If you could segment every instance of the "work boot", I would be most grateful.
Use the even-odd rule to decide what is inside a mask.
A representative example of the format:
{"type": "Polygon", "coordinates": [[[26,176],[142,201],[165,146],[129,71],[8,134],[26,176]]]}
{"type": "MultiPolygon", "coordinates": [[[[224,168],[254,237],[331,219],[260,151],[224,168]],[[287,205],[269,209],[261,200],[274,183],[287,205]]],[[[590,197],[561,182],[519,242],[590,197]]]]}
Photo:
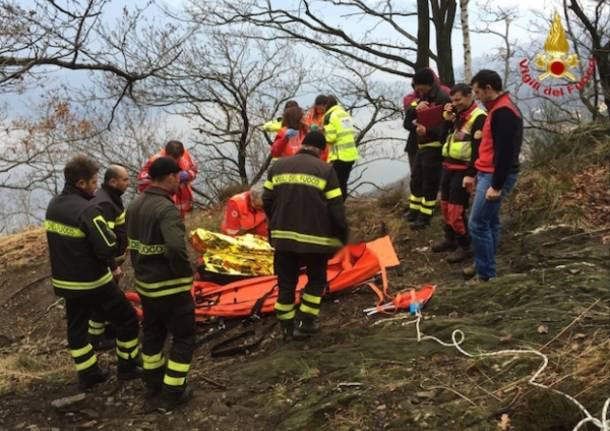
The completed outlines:
{"type": "Polygon", "coordinates": [[[79,390],[84,391],[90,389],[99,384],[104,382],[109,379],[109,374],[107,370],[102,369],[96,364],[86,370],[82,371],[78,373],[78,386],[79,390]]]}
{"type": "Polygon", "coordinates": [[[420,214],[417,219],[412,223],[410,225],[411,230],[416,230],[414,231],[426,229],[430,224],[431,216],[426,215],[420,213],[420,214]]]}
{"type": "Polygon", "coordinates": [[[456,250],[457,246],[457,243],[453,240],[446,238],[442,241],[440,241],[432,245],[431,250],[431,251],[435,253],[439,253],[448,251],[452,251],[456,250]]]}
{"type": "Polygon", "coordinates": [[[286,320],[281,320],[280,323],[281,328],[284,342],[289,342],[293,340],[294,328],[294,321],[293,319],[290,319],[286,320]]]}
{"type": "Polygon", "coordinates": [[[462,271],[464,278],[468,279],[474,277],[476,274],[476,268],[474,264],[464,267],[462,271]]]}
{"type": "Polygon", "coordinates": [[[114,338],[110,339],[103,334],[101,335],[90,335],[90,342],[92,346],[95,351],[105,351],[113,349],[115,346],[115,342],[114,338]]]}
{"type": "Polygon", "coordinates": [[[174,409],[179,406],[184,404],[191,400],[193,396],[193,391],[190,387],[185,385],[182,389],[171,389],[167,386],[163,386],[160,397],[160,402],[159,407],[166,411],[170,411],[174,409]]]}
{"type": "Polygon", "coordinates": [[[128,361],[120,359],[117,366],[117,379],[124,381],[133,380],[142,377],[142,363],[140,357],[133,360],[128,361]]]}
{"type": "Polygon", "coordinates": [[[144,397],[149,400],[155,398],[161,394],[162,388],[162,383],[159,383],[158,385],[147,383],[145,385],[145,392],[144,397]]]}
{"type": "Polygon", "coordinates": [[[143,371],[142,375],[145,385],[146,390],[145,395],[146,398],[153,398],[157,396],[161,393],[163,386],[163,379],[165,371],[165,366],[155,370],[149,370],[143,371]]]}
{"type": "Polygon", "coordinates": [[[475,275],[470,279],[465,282],[466,285],[476,285],[489,282],[490,279],[488,278],[482,277],[478,275],[475,275]]]}
{"type": "Polygon", "coordinates": [[[314,318],[304,318],[297,319],[293,335],[295,339],[300,340],[306,339],[320,331],[318,319],[314,318]]]}
{"type": "Polygon", "coordinates": [[[473,254],[473,252],[468,248],[464,248],[460,247],[452,253],[446,259],[448,263],[458,263],[468,259],[472,258],[473,254]]]}
{"type": "Polygon", "coordinates": [[[415,210],[409,210],[406,215],[406,220],[408,223],[412,223],[416,221],[420,213],[419,211],[415,210]]]}

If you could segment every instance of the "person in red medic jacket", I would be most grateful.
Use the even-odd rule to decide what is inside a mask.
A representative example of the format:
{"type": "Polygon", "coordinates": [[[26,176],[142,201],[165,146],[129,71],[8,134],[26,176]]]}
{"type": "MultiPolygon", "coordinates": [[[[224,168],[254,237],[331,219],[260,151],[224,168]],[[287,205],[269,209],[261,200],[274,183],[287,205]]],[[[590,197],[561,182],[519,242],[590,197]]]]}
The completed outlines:
{"type": "Polygon", "coordinates": [[[276,136],[271,148],[271,154],[274,159],[284,157],[295,155],[300,150],[302,141],[308,130],[308,128],[304,121],[302,109],[298,106],[288,108],[283,112],[282,125],[276,136]]]}
{"type": "MultiPolygon", "coordinates": [[[[496,276],[496,264],[495,255],[499,243],[500,229],[499,213],[502,200],[512,189],[516,183],[519,166],[519,157],[523,136],[523,121],[521,112],[511,99],[509,93],[503,90],[501,77],[493,70],[481,70],[472,78],[471,85],[478,100],[485,104],[488,111],[488,116],[483,126],[478,158],[474,164],[477,171],[475,193],[469,220],[469,229],[475,257],[475,268],[466,268],[464,272],[466,276],[477,275],[477,281],[486,281],[496,276]]],[[[464,186],[472,186],[475,180],[473,177],[464,177],[464,186]]]]}
{"type": "Polygon", "coordinates": [[[323,127],[324,116],[328,102],[328,96],[321,94],[316,97],[313,105],[306,113],[304,121],[307,126],[309,131],[320,131],[323,127]]]}
{"type": "Polygon", "coordinates": [[[167,156],[175,159],[181,169],[180,174],[180,185],[177,192],[173,196],[173,201],[179,210],[182,217],[192,209],[193,195],[191,184],[197,176],[198,170],[188,151],[184,147],[180,141],[172,140],[167,143],[165,148],[150,158],[137,176],[137,188],[138,192],[142,192],[150,186],[151,180],[149,173],[149,168],[156,159],[167,156]]]}
{"type": "Polygon", "coordinates": [[[235,195],[228,200],[225,208],[225,212],[221,227],[221,232],[228,235],[234,236],[246,234],[252,234],[262,236],[266,238],[268,235],[268,228],[266,216],[264,211],[262,198],[263,188],[259,185],[255,185],[248,191],[235,195]]]}
{"type": "MultiPolygon", "coordinates": [[[[283,115],[282,122],[282,127],[278,132],[272,145],[271,152],[273,159],[295,155],[300,150],[303,139],[308,131],[323,130],[322,124],[324,115],[320,117],[315,117],[321,108],[324,111],[328,100],[328,96],[317,96],[314,107],[313,106],[304,118],[302,109],[299,106],[286,108],[283,115]]],[[[328,157],[328,146],[322,153],[321,159],[326,161],[328,157]]]]}

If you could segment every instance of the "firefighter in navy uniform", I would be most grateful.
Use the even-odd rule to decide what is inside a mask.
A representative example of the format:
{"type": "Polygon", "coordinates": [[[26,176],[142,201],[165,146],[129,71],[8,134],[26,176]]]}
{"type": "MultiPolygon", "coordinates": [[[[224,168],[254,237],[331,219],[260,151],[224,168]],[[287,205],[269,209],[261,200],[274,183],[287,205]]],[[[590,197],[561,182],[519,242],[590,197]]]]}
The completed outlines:
{"type": "MultiPolygon", "coordinates": [[[[110,165],[105,173],[103,185],[97,192],[92,202],[97,204],[109,227],[116,236],[117,248],[115,256],[108,259],[108,265],[117,284],[124,275],[120,264],[127,247],[127,235],[125,211],[121,196],[126,192],[130,182],[127,170],[119,165],[110,165]]],[[[95,311],[89,321],[89,338],[95,350],[102,350],[113,346],[115,332],[113,326],[107,326],[102,316],[95,311]]]]}
{"type": "Polygon", "coordinates": [[[410,224],[411,229],[416,230],[424,229],[429,226],[435,206],[440,182],[442,167],[442,153],[441,155],[443,125],[427,128],[425,126],[416,124],[417,111],[431,108],[439,105],[443,106],[451,100],[445,90],[440,84],[433,71],[427,67],[416,71],[413,77],[413,84],[417,99],[413,100],[405,113],[404,127],[413,134],[417,135],[417,148],[410,181],[409,212],[406,219],[410,224]]]}
{"type": "Polygon", "coordinates": [[[264,185],[263,203],[270,227],[270,240],[275,249],[274,266],[278,279],[279,294],[275,307],[276,315],[281,324],[285,340],[307,338],[319,330],[318,318],[323,292],[327,284],[327,262],[329,257],[346,242],[348,233],[342,194],[334,168],[320,160],[320,156],[326,145],[324,135],[316,131],[307,134],[302,144],[302,148],[296,155],[278,160],[270,167],[267,181],[264,185]],[[295,290],[301,266],[306,267],[308,282],[303,292],[298,310],[295,305],[295,290]]]}
{"type": "Polygon", "coordinates": [[[68,345],[78,373],[79,387],[84,390],[108,379],[108,373],[99,367],[96,356],[88,338],[88,321],[93,311],[97,312],[113,325],[117,331],[116,352],[118,358],[117,377],[123,380],[139,377],[138,360],[138,321],[134,310],[114,281],[112,273],[108,266],[108,259],[115,255],[117,245],[116,238],[97,206],[92,201],[97,185],[97,175],[99,168],[96,162],[84,156],[76,156],[64,167],[65,189],[49,203],[44,223],[47,235],[52,274],[52,284],[57,295],[65,299],[68,345]]]}
{"type": "Polygon", "coordinates": [[[185,237],[185,227],[179,211],[173,203],[172,197],[180,185],[180,168],[176,160],[170,157],[159,157],[150,164],[149,174],[152,180],[150,186],[131,203],[127,211],[128,240],[131,260],[135,271],[136,288],[140,296],[144,314],[143,325],[142,352],[144,379],[150,397],[160,395],[160,407],[169,410],[192,399],[192,390],[187,384],[186,380],[195,346],[195,326],[194,303],[191,294],[193,272],[188,258],[185,237]],[[163,349],[168,333],[173,338],[167,363],[163,354],[163,349]]]}
{"type": "Polygon", "coordinates": [[[448,263],[457,263],[472,257],[467,226],[466,212],[469,201],[469,192],[464,185],[464,177],[476,174],[474,163],[478,157],[478,149],[482,134],[482,128],[486,118],[486,112],[475,103],[471,87],[466,84],[457,84],[452,88],[450,93],[452,102],[446,105],[443,115],[448,122],[447,126],[449,130],[446,140],[442,148],[442,154],[444,158],[441,182],[441,210],[443,218],[445,238],[431,247],[433,252],[454,251],[447,258],[448,263]]]}

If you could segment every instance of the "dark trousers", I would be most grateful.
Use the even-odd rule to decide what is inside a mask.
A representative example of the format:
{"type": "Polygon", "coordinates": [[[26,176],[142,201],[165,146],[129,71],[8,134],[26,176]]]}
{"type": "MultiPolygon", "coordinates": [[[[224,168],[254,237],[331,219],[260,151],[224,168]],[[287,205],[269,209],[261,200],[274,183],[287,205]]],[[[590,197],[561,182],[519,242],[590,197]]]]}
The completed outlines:
{"type": "Polygon", "coordinates": [[[104,337],[109,339],[113,339],[116,335],[116,331],[112,325],[108,325],[101,312],[94,310],[93,311],[88,322],[88,331],[90,340],[98,340],[104,337]]]}
{"type": "Polygon", "coordinates": [[[409,165],[410,171],[410,173],[411,177],[415,166],[415,161],[417,150],[415,149],[408,148],[406,152],[407,152],[409,165]]]}
{"type": "Polygon", "coordinates": [[[303,291],[298,316],[302,319],[315,319],[319,314],[322,295],[327,283],[327,269],[328,255],[313,253],[299,253],[276,250],[274,256],[274,267],[278,280],[279,295],[275,308],[277,318],[281,321],[292,321],[296,315],[295,298],[295,292],[301,267],[305,267],[308,278],[308,282],[303,291]]]}
{"type": "Polygon", "coordinates": [[[442,167],[442,157],[441,148],[423,148],[418,150],[415,157],[413,169],[411,173],[409,205],[410,210],[417,211],[426,216],[432,216],[433,210],[436,205],[436,199],[440,182],[442,167]]]}
{"type": "Polygon", "coordinates": [[[143,322],[142,354],[144,373],[144,379],[147,385],[157,388],[161,385],[161,378],[164,387],[169,390],[180,391],[184,389],[195,346],[196,326],[195,322],[194,303],[190,291],[176,294],[154,298],[142,296],[143,322]],[[168,334],[173,338],[168,360],[166,365],[163,355],[163,347],[168,334]]]}
{"type": "Polygon", "coordinates": [[[347,190],[349,178],[354,162],[347,162],[339,160],[334,160],[332,164],[337,176],[343,199],[345,201],[347,197],[348,190],[347,190]]]}
{"type": "Polygon", "coordinates": [[[104,321],[110,322],[116,328],[117,340],[117,356],[119,360],[119,365],[132,363],[138,354],[138,339],[139,325],[135,311],[130,303],[114,282],[110,282],[90,293],[86,293],[78,297],[65,299],[66,308],[68,345],[79,373],[86,373],[97,366],[97,360],[88,337],[88,323],[91,316],[95,311],[104,321]]]}
{"type": "Polygon", "coordinates": [[[469,192],[462,186],[465,175],[465,171],[461,170],[455,170],[443,169],[441,180],[441,208],[443,217],[445,234],[447,239],[452,240],[457,240],[460,246],[465,247],[469,246],[466,211],[468,207],[469,199],[469,192]]]}

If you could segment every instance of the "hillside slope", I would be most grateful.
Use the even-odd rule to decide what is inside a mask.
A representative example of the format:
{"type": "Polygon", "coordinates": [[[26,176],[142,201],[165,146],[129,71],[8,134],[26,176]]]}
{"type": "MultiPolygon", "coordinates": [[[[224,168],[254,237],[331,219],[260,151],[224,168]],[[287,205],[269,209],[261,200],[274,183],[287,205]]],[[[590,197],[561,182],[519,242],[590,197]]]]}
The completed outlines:
{"type": "MultiPolygon", "coordinates": [[[[0,240],[0,307],[0,429],[93,429],[314,430],[571,430],[583,417],[575,405],[557,393],[527,384],[542,360],[533,354],[510,354],[489,358],[470,358],[430,340],[417,341],[416,326],[409,319],[378,322],[390,315],[372,319],[363,317],[362,309],[374,304],[374,297],[365,287],[323,302],[321,334],[310,341],[284,344],[278,332],[273,332],[252,354],[224,359],[210,359],[208,343],[197,352],[189,380],[198,392],[189,406],[168,414],[159,413],[144,401],[141,382],[119,383],[114,379],[87,395],[85,400],[63,409],[52,408],[50,401],[77,393],[72,365],[66,347],[62,303],[51,294],[43,233],[39,229],[0,240]]],[[[425,309],[420,331],[450,343],[452,331],[459,329],[466,335],[462,347],[472,353],[514,349],[536,349],[549,357],[548,367],[537,377],[538,382],[576,397],[594,416],[599,418],[604,400],[610,396],[610,309],[608,248],[610,225],[604,206],[609,204],[607,159],[594,156],[571,171],[555,169],[553,164],[524,172],[520,186],[504,212],[504,242],[499,253],[499,278],[485,284],[464,284],[460,270],[429,251],[430,242],[440,236],[440,221],[436,217],[432,228],[422,234],[410,232],[403,219],[399,192],[372,199],[348,200],[354,239],[369,240],[388,231],[403,263],[389,274],[393,292],[427,283],[438,284],[437,294],[425,309]],[[575,213],[568,196],[587,195],[585,213],[575,213]],[[549,189],[542,189],[543,182],[558,181],[549,189]]],[[[191,227],[213,223],[214,214],[198,213],[189,222],[191,227]]],[[[115,367],[110,353],[103,353],[101,361],[115,367]]],[[[124,284],[131,287],[132,277],[128,274],[124,284]]]]}

